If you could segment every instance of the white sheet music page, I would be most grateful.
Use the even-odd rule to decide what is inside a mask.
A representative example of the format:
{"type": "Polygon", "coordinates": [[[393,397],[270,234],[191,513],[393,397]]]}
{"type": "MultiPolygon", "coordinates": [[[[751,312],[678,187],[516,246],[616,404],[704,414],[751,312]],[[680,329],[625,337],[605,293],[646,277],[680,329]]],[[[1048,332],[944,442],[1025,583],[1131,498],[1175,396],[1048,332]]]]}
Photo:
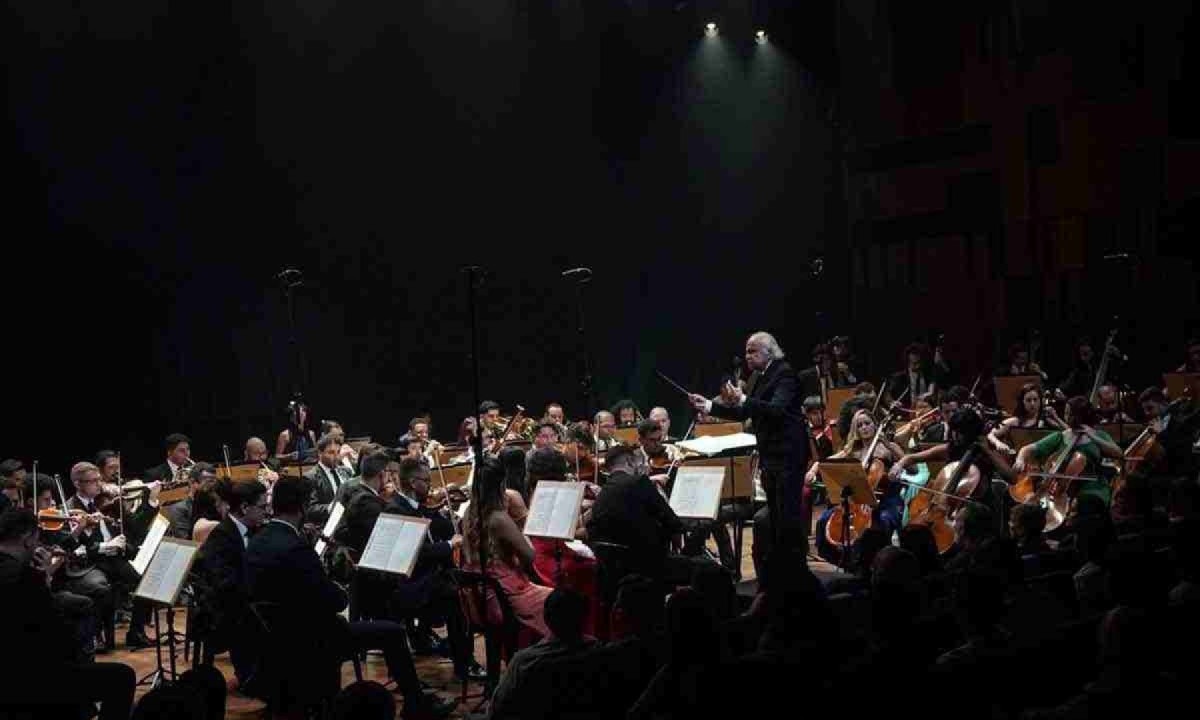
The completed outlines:
{"type": "Polygon", "coordinates": [[[676,443],[680,448],[708,456],[715,455],[731,450],[755,448],[757,443],[756,438],[753,434],[742,432],[720,436],[704,436],[676,443]]]}
{"type": "Polygon", "coordinates": [[[546,537],[567,540],[573,539],[585,488],[584,483],[544,481],[537,483],[524,529],[525,534],[532,537],[546,537]]]}
{"type": "MultiPolygon", "coordinates": [[[[342,503],[336,502],[333,507],[322,530],[322,534],[327,537],[332,537],[341,521],[345,508],[342,503]]],[[[327,542],[323,539],[319,539],[315,545],[314,549],[318,556],[322,556],[326,548],[327,542]]]]}
{"type": "Polygon", "coordinates": [[[728,467],[693,466],[683,465],[678,468],[669,503],[672,509],[678,517],[715,520],[719,510],[721,493],[728,467]]]}
{"type": "Polygon", "coordinates": [[[425,538],[430,521],[426,519],[386,513],[379,515],[358,566],[406,576],[410,576],[425,538]]]}
{"type": "Polygon", "coordinates": [[[170,526],[170,521],[164,516],[160,514],[154,517],[145,539],[140,547],[138,552],[131,564],[139,575],[143,575],[152,558],[170,526]]]}
{"type": "Polygon", "coordinates": [[[195,543],[174,538],[165,538],[159,545],[143,575],[134,595],[167,605],[173,604],[186,578],[199,546],[195,543]]]}

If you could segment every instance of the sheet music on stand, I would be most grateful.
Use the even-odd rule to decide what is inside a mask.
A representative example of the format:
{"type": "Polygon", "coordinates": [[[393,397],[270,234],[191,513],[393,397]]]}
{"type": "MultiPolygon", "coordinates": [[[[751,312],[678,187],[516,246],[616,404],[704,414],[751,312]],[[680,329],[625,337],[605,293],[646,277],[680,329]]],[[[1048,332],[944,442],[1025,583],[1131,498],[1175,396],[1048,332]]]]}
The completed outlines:
{"type": "Polygon", "coordinates": [[[410,577],[421,547],[426,537],[430,523],[428,519],[385,513],[379,516],[358,564],[359,568],[367,568],[410,577]]]}
{"type": "Polygon", "coordinates": [[[715,520],[719,511],[721,496],[728,468],[724,466],[692,466],[682,465],[678,468],[669,503],[676,515],[681,518],[689,518],[715,520]]]}
{"type": "Polygon", "coordinates": [[[735,450],[755,448],[757,443],[756,437],[752,434],[742,432],[727,435],[698,437],[691,440],[682,441],[676,444],[679,448],[707,456],[715,455],[735,450]]]}
{"type": "Polygon", "coordinates": [[[192,566],[200,543],[176,538],[164,538],[159,544],[133,595],[169,606],[173,606],[192,566]]]}
{"type": "Polygon", "coordinates": [[[159,514],[155,516],[144,540],[131,564],[139,576],[144,574],[153,557],[170,526],[170,521],[163,515],[159,514]]]}
{"type": "MultiPolygon", "coordinates": [[[[345,506],[340,502],[336,502],[332,508],[325,524],[322,530],[322,534],[326,537],[332,537],[338,526],[339,525],[345,511],[345,506]]],[[[317,543],[314,545],[314,549],[318,556],[323,556],[327,544],[324,539],[318,539],[317,543]]]]}
{"type": "Polygon", "coordinates": [[[565,540],[574,539],[585,488],[585,483],[542,481],[536,485],[524,529],[526,536],[555,538],[565,540]]]}

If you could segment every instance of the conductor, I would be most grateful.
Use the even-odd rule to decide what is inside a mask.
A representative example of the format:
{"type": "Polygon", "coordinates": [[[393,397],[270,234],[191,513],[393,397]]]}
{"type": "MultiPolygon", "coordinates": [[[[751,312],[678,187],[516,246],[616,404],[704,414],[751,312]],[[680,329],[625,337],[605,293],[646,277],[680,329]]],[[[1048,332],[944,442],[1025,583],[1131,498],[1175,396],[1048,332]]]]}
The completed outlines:
{"type": "MultiPolygon", "coordinates": [[[[802,398],[795,373],[784,357],[784,352],[774,337],[766,332],[756,332],[746,340],[745,361],[750,370],[758,372],[759,376],[748,395],[740,388],[726,381],[719,396],[710,400],[698,394],[690,394],[689,399],[694,410],[730,420],[750,421],[748,430],[755,434],[760,461],[761,481],[767,497],[771,544],[780,548],[804,548],[807,529],[802,521],[802,491],[808,445],[805,441],[805,418],[802,398]]],[[[755,538],[760,542],[768,538],[755,538]]]]}

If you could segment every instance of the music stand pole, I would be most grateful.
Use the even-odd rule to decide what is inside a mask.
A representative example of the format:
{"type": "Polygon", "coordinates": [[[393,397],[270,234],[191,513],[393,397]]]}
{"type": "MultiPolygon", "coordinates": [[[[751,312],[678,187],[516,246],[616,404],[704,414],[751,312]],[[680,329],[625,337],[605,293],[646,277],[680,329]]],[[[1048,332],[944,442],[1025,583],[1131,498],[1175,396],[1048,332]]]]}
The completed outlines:
{"type": "Polygon", "coordinates": [[[850,542],[852,517],[851,515],[850,500],[853,490],[847,486],[842,486],[840,503],[843,513],[842,544],[842,549],[839,559],[839,565],[844,573],[849,573],[849,554],[851,550],[850,542]]]}
{"type": "Polygon", "coordinates": [[[583,359],[583,373],[580,383],[586,406],[586,417],[590,419],[594,416],[595,410],[594,392],[589,349],[586,332],[583,288],[587,281],[586,279],[576,279],[576,302],[577,330],[580,349],[583,359]]]}

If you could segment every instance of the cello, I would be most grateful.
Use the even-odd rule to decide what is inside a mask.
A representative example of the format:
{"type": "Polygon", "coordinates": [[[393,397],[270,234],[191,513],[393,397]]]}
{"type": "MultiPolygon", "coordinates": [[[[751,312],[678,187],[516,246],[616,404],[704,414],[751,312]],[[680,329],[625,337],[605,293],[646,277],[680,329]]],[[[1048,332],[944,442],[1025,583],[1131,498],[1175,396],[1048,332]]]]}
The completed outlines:
{"type": "MultiPolygon", "coordinates": [[[[848,546],[852,546],[872,523],[872,508],[866,503],[849,502],[849,528],[846,527],[846,513],[842,507],[835,507],[827,520],[825,532],[826,538],[831,545],[844,551],[848,546]]],[[[874,457],[874,453],[880,442],[887,427],[895,413],[894,406],[877,425],[875,433],[870,444],[861,461],[862,466],[867,475],[868,483],[873,493],[878,493],[886,486],[887,472],[881,459],[874,457]]]]}
{"type": "Polygon", "coordinates": [[[918,488],[908,506],[909,524],[924,525],[930,529],[939,553],[945,554],[955,543],[954,516],[966,502],[971,502],[984,484],[983,474],[973,462],[980,449],[977,444],[969,447],[961,460],[947,463],[927,486],[918,488]]]}
{"type": "Polygon", "coordinates": [[[1044,465],[1048,470],[1043,472],[1036,467],[1022,471],[1009,489],[1010,498],[1018,504],[1033,503],[1041,505],[1046,511],[1046,523],[1044,532],[1049,532],[1059,527],[1065,520],[1071,501],[1072,480],[1085,479],[1081,474],[1087,469],[1087,457],[1077,449],[1086,435],[1076,432],[1070,445],[1044,465]]]}

